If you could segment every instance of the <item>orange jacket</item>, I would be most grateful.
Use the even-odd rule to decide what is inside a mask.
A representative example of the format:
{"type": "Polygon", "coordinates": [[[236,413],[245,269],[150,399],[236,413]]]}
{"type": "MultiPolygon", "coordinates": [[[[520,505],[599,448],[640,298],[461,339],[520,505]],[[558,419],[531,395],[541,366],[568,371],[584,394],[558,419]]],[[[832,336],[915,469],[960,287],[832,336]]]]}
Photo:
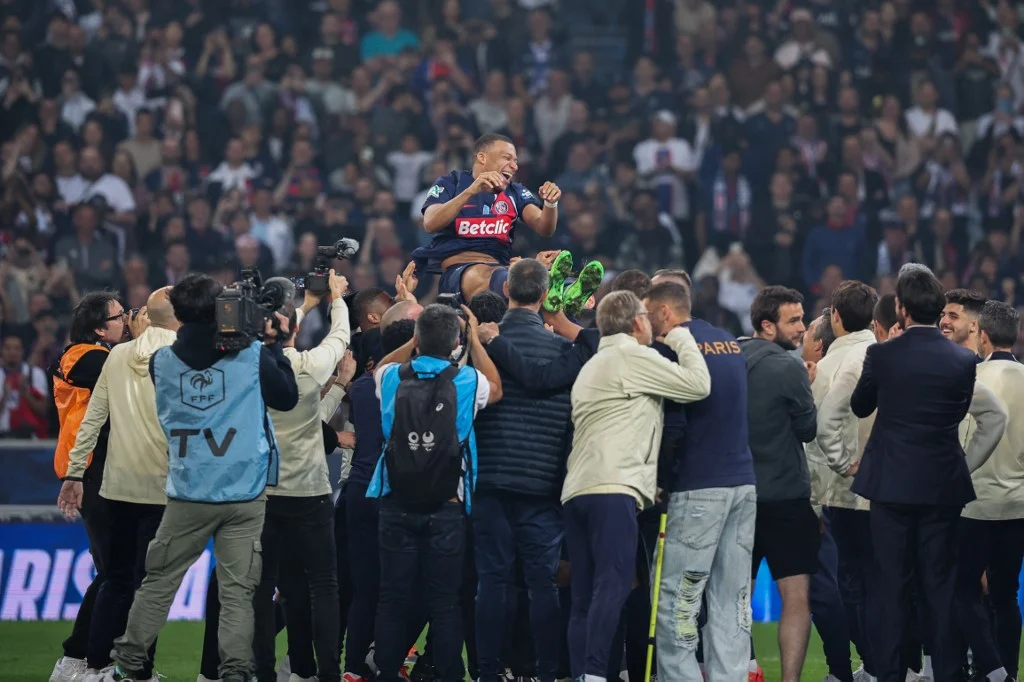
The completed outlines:
{"type": "MultiPolygon", "coordinates": [[[[54,456],[54,468],[58,478],[62,479],[66,476],[69,460],[69,454],[75,443],[78,431],[85,414],[91,394],[91,389],[76,386],[69,382],[67,378],[76,364],[85,353],[95,350],[109,351],[106,347],[93,343],[80,343],[68,347],[58,362],[58,368],[53,378],[53,391],[59,422],[59,433],[54,456]]],[[[89,453],[90,464],[94,453],[89,453]]]]}

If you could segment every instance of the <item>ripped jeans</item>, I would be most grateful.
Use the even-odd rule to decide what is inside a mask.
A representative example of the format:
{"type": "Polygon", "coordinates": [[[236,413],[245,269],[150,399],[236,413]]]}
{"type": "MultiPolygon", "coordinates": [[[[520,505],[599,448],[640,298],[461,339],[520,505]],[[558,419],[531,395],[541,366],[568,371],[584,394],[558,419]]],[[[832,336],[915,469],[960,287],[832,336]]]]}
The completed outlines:
{"type": "Polygon", "coordinates": [[[751,565],[756,513],[756,495],[754,485],[728,488],[713,488],[674,493],[670,495],[657,613],[656,643],[659,679],[674,682],[703,682],[696,656],[698,641],[698,620],[703,595],[707,596],[708,622],[704,629],[704,656],[708,682],[747,682],[750,653],[751,610],[750,605],[751,565]]]}

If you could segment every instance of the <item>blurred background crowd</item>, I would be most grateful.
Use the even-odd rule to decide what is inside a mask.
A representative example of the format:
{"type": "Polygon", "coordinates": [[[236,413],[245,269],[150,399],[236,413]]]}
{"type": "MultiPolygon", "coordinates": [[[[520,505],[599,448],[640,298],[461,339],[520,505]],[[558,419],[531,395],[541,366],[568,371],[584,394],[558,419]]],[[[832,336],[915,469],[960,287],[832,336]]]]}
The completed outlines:
{"type": "MultiPolygon", "coordinates": [[[[571,250],[577,263],[599,258],[609,271],[687,267],[695,277],[695,314],[738,335],[749,331],[749,303],[764,284],[784,284],[806,292],[814,316],[843,278],[861,279],[890,294],[899,266],[914,260],[931,266],[948,288],[963,286],[1024,306],[1024,183],[1024,5],[1004,0],[600,0],[0,0],[0,250],[3,388],[0,437],[44,437],[54,430],[39,397],[49,393],[46,372],[65,343],[68,313],[83,291],[118,288],[127,308],[142,306],[151,291],[199,270],[233,282],[240,266],[258,265],[264,275],[303,276],[312,267],[316,246],[351,236],[363,244],[355,260],[335,263],[357,290],[392,286],[414,247],[426,242],[419,208],[435,177],[470,165],[474,137],[500,131],[518,145],[519,181],[534,189],[549,179],[562,188],[558,233],[548,241],[519,229],[514,247],[519,255],[554,248],[571,250]]],[[[323,315],[312,314],[303,326],[300,347],[325,334],[323,315]]],[[[427,302],[436,283],[422,276],[417,296],[427,302]]]]}

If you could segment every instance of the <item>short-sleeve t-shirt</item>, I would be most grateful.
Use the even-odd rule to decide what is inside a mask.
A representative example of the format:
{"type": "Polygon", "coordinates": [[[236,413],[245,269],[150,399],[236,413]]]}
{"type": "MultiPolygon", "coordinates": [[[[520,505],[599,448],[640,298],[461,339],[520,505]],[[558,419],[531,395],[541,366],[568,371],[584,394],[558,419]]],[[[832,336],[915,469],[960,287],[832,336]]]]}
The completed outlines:
{"type": "MultiPolygon", "coordinates": [[[[432,242],[427,246],[416,249],[412,254],[418,268],[425,263],[427,272],[439,273],[444,259],[461,252],[472,251],[485,254],[495,258],[502,266],[510,263],[515,230],[525,207],[531,204],[541,208],[542,202],[525,186],[512,181],[506,189],[498,193],[482,192],[472,197],[449,226],[434,235],[432,242]]],[[[474,178],[469,171],[454,171],[448,175],[438,178],[428,192],[421,212],[425,212],[429,206],[448,202],[472,185],[474,178]]]]}

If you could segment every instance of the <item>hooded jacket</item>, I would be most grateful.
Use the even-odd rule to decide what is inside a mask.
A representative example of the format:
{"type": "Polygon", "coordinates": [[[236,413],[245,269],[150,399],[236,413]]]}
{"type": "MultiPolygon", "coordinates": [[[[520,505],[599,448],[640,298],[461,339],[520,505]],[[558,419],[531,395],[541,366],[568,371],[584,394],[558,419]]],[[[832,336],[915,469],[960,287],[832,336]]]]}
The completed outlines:
{"type": "Polygon", "coordinates": [[[773,341],[755,338],[742,338],[738,340],[746,360],[748,376],[748,419],[750,446],[754,461],[758,502],[810,499],[811,491],[809,474],[803,444],[814,440],[817,432],[817,415],[808,374],[802,363],[773,341]]]}
{"type": "Polygon", "coordinates": [[[148,327],[137,339],[115,346],[111,351],[94,389],[74,446],[71,451],[67,478],[80,478],[85,471],[88,454],[95,444],[102,426],[109,418],[110,430],[105,471],[100,493],[106,499],[142,504],[166,505],[165,487],[168,465],[168,442],[157,418],[154,385],[149,373],[150,358],[159,348],[170,345],[176,340],[176,332],[162,328],[148,327]]]}

